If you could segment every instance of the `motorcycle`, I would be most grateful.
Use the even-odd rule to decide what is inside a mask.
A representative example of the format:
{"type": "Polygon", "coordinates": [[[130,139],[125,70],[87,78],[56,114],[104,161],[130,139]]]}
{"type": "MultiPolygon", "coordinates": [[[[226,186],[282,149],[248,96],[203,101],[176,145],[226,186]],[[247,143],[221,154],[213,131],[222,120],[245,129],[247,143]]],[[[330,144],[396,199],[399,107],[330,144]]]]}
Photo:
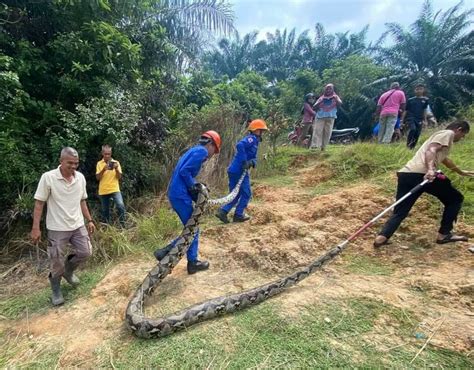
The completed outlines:
{"type": "Polygon", "coordinates": [[[349,128],[337,130],[333,130],[331,134],[330,143],[335,144],[349,144],[353,143],[357,140],[358,134],[360,130],[358,126],[353,128],[349,128]]]}
{"type": "MultiPolygon", "coordinates": [[[[331,144],[350,144],[356,141],[360,130],[358,126],[353,128],[348,128],[339,130],[335,129],[332,131],[330,141],[331,144]]],[[[294,128],[287,136],[289,143],[293,145],[296,145],[302,130],[302,126],[301,123],[297,123],[294,128]]],[[[311,134],[311,128],[309,132],[305,137],[302,142],[303,146],[308,147],[310,142],[312,133],[311,134]]]]}

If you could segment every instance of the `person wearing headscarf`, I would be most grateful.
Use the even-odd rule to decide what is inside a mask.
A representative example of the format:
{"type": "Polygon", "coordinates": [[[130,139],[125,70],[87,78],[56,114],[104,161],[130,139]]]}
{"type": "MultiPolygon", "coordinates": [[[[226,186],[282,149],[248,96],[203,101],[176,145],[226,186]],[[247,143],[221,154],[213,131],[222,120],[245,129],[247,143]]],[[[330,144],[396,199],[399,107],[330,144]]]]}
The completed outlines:
{"type": "Polygon", "coordinates": [[[316,112],[316,118],[313,124],[313,135],[311,141],[310,149],[319,149],[324,150],[328,144],[330,139],[335,120],[337,117],[337,108],[343,103],[339,96],[335,93],[333,84],[327,84],[324,89],[324,93],[319,97],[314,105],[314,109],[316,112]]]}

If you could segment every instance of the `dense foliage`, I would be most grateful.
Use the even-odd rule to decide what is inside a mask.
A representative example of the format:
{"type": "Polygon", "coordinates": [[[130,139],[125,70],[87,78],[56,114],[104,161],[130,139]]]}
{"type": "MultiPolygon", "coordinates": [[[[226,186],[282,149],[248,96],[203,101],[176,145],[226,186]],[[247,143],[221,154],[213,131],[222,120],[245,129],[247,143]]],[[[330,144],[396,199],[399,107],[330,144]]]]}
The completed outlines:
{"type": "Polygon", "coordinates": [[[0,165],[0,228],[18,216],[31,212],[32,195],[40,174],[56,165],[60,148],[69,145],[76,147],[81,155],[81,170],[88,176],[91,196],[95,194],[94,168],[102,143],[109,143],[125,169],[123,188],[128,195],[135,195],[143,191],[163,189],[176,158],[205,129],[216,129],[224,135],[225,149],[218,162],[225,164],[232,154],[232,142],[243,132],[247,118],[264,117],[272,128],[271,142],[276,146],[279,136],[299,120],[303,95],[311,91],[319,94],[326,83],[333,82],[344,103],[337,119],[337,127],[360,126],[364,134],[368,134],[373,123],[374,99],[398,78],[410,95],[414,82],[425,81],[434,100],[434,110],[442,119],[472,101],[474,33],[470,30],[472,10],[463,10],[461,5],[435,14],[429,1],[425,2],[418,20],[407,30],[397,24],[388,24],[386,33],[376,45],[369,44],[366,39],[367,27],[358,32],[327,33],[321,24],[316,24],[313,32],[306,31],[297,36],[295,30],[277,29],[259,42],[257,31],[240,37],[233,28],[233,15],[230,5],[223,0],[59,0],[50,1],[9,0],[0,4],[0,154],[2,158],[0,165]],[[215,35],[225,36],[211,49],[215,35]],[[392,36],[395,42],[384,43],[392,36]]]}

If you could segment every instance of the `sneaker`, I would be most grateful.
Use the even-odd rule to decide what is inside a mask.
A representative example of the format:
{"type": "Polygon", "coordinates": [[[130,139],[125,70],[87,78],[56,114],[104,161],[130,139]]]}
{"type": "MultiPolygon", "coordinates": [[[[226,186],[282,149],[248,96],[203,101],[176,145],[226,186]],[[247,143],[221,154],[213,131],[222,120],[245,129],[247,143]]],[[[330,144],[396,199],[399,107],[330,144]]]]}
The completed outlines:
{"type": "Polygon", "coordinates": [[[233,218],[233,222],[244,222],[250,220],[251,217],[247,214],[239,215],[234,214],[233,218]]]}
{"type": "Polygon", "coordinates": [[[193,274],[197,272],[202,271],[209,269],[209,262],[207,261],[202,261],[196,260],[198,261],[188,261],[187,268],[188,275],[189,274],[193,274]]]}
{"type": "Polygon", "coordinates": [[[173,246],[174,245],[170,244],[165,247],[154,251],[154,255],[157,260],[160,261],[166,256],[173,247],[173,246]]]}
{"type": "Polygon", "coordinates": [[[221,209],[219,209],[215,216],[224,223],[226,224],[230,222],[229,221],[227,217],[227,212],[221,209]]]}

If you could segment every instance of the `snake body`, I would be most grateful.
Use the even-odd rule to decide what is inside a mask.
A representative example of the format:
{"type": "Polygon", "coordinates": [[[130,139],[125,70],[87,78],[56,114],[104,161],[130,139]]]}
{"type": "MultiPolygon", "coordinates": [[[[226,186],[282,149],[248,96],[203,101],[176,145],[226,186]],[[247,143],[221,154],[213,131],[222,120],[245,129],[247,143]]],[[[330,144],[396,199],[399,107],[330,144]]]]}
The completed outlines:
{"type": "Polygon", "coordinates": [[[145,317],[143,311],[145,297],[150,296],[159,284],[172,270],[178,264],[190,245],[198,228],[199,221],[208,205],[216,205],[228,203],[236,197],[246,173],[244,173],[231,193],[225,197],[219,199],[211,200],[206,187],[200,192],[191,217],[184,227],[176,244],[162,260],[150,271],[129,302],[125,318],[127,324],[134,334],[142,338],[154,338],[166,336],[200,322],[214,318],[220,315],[231,313],[258,304],[267,299],[298,283],[320,268],[326,263],[342,252],[345,247],[345,242],[333,248],[304,268],[288,276],[258,287],[232,295],[219,297],[200,303],[168,316],[155,319],[145,317]]]}

